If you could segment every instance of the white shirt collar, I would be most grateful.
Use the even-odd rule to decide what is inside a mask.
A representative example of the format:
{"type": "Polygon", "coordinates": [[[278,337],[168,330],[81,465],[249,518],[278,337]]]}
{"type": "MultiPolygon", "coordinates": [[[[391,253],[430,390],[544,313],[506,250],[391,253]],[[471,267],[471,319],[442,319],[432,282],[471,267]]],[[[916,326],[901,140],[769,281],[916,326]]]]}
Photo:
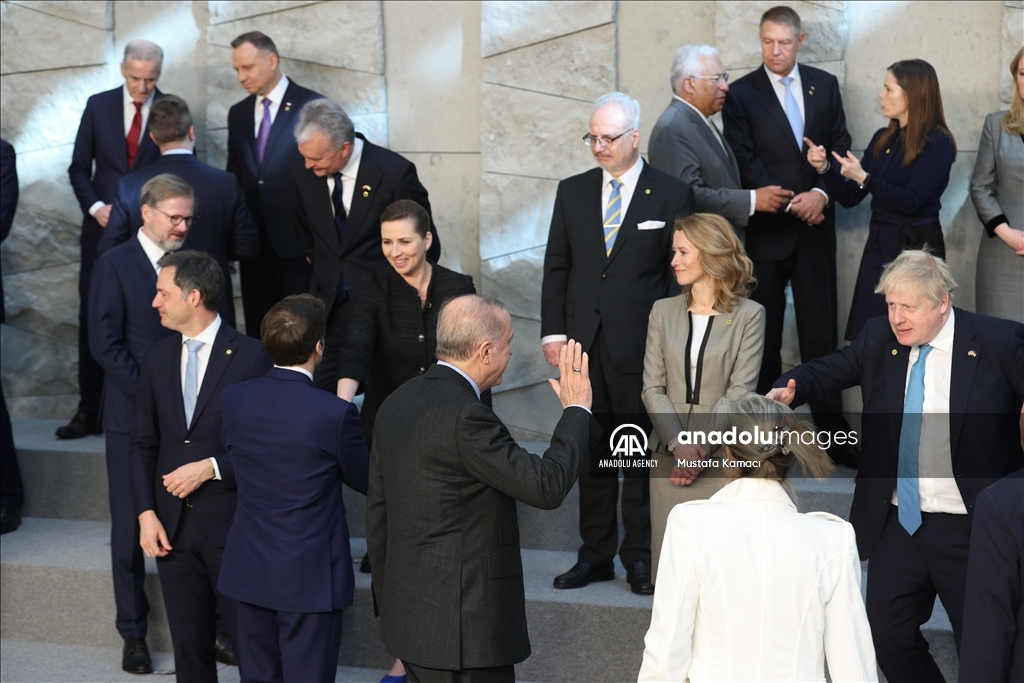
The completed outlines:
{"type": "MultiPolygon", "coordinates": [[[[773,72],[765,65],[763,67],[773,86],[777,84],[784,77],[773,72]]],[[[799,64],[795,63],[793,68],[787,76],[792,77],[794,82],[801,84],[802,82],[799,69],[799,64]]]]}
{"type": "MultiPolygon", "coordinates": [[[[134,104],[134,100],[128,90],[126,82],[122,87],[123,99],[123,104],[126,108],[129,105],[134,104]]],[[[142,106],[148,109],[153,103],[155,96],[155,88],[142,106]]]]}
{"type": "MultiPolygon", "coordinates": [[[[639,177],[643,167],[643,160],[639,155],[635,164],[629,169],[617,178],[623,185],[629,188],[634,188],[638,185],[639,177]]],[[[602,182],[602,187],[606,186],[614,177],[606,170],[602,170],[603,181],[602,182]]]]}
{"type": "Polygon", "coordinates": [[[706,116],[701,112],[691,103],[682,98],[677,95],[674,95],[673,98],[685,104],[695,111],[706,123],[710,121],[709,117],[706,116]]]}
{"type": "Polygon", "coordinates": [[[283,104],[283,100],[289,84],[289,80],[286,75],[282,75],[281,79],[267,95],[263,96],[257,96],[257,105],[262,106],[263,99],[270,99],[272,104],[283,104]]]}
{"type": "Polygon", "coordinates": [[[341,175],[354,180],[357,176],[363,149],[363,141],[360,137],[355,137],[353,143],[353,151],[346,164],[340,171],[341,175]]]}
{"type": "Polygon", "coordinates": [[[166,252],[151,240],[140,227],[137,233],[138,239],[148,259],[156,272],[159,273],[160,268],[157,264],[160,259],[166,252]]]}
{"type": "Polygon", "coordinates": [[[464,371],[456,366],[448,362],[439,359],[436,364],[450,368],[456,371],[470,383],[479,400],[481,396],[481,390],[475,381],[464,371]]]}
{"type": "Polygon", "coordinates": [[[306,375],[312,382],[313,378],[312,373],[302,367],[296,366],[284,366],[274,365],[275,368],[297,372],[306,375]]]}
{"type": "MultiPolygon", "coordinates": [[[[949,316],[936,336],[928,345],[943,352],[950,353],[952,349],[954,333],[955,317],[954,309],[951,304],[949,316]]],[[[914,347],[915,349],[921,347],[914,347]]]]}
{"type": "Polygon", "coordinates": [[[174,155],[183,155],[188,154],[190,155],[194,153],[193,150],[186,148],[174,148],[161,152],[161,156],[174,155]]]}
{"type": "Polygon", "coordinates": [[[221,326],[222,320],[219,314],[218,314],[213,322],[197,336],[193,337],[189,337],[182,335],[182,343],[184,344],[186,340],[195,339],[205,344],[212,345],[214,342],[221,326]]]}

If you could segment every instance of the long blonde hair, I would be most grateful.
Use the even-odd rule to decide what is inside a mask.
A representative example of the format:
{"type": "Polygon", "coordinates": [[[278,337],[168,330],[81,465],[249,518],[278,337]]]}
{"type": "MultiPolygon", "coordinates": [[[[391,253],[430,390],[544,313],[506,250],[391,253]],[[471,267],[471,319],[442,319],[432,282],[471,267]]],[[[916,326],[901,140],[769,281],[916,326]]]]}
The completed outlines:
{"type": "MultiPolygon", "coordinates": [[[[731,313],[741,298],[748,298],[755,283],[752,261],[747,257],[742,243],[737,237],[731,224],[721,216],[705,213],[698,213],[684,218],[677,219],[674,225],[675,230],[684,233],[686,237],[698,250],[698,258],[701,268],[713,283],[715,300],[714,309],[724,313],[731,313]]],[[[684,292],[689,293],[689,287],[684,287],[684,292]]]]}
{"type": "Polygon", "coordinates": [[[1010,71],[1013,82],[1013,89],[1009,111],[1002,118],[1002,126],[1005,131],[1010,134],[1024,134],[1024,101],[1017,82],[1017,74],[1021,59],[1024,58],[1024,47],[1016,53],[1010,64],[1010,71]]]}

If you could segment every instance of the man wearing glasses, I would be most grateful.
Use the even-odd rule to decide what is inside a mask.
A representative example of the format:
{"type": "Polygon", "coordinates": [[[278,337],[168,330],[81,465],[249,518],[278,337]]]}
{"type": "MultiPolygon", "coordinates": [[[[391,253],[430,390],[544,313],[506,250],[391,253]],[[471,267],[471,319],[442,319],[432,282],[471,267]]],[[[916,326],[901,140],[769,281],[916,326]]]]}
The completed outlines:
{"type": "Polygon", "coordinates": [[[646,469],[630,470],[623,482],[622,517],[626,537],[618,544],[617,504],[619,475],[616,470],[599,471],[594,464],[611,456],[607,439],[620,424],[632,423],[649,432],[651,426],[640,399],[648,316],[655,301],[669,294],[669,255],[674,219],[692,213],[691,189],[683,182],[648,165],[639,157],[640,105],[629,96],[617,92],[602,96],[595,103],[585,141],[599,167],[562,181],[558,187],[545,258],[542,291],[542,343],[547,363],[557,367],[560,349],[569,337],[578,340],[589,355],[594,398],[593,411],[605,434],[580,470],[580,530],[582,541],[576,565],[553,581],[556,588],[580,588],[591,582],[613,579],[616,550],[627,570],[627,578],[634,593],[651,594],[649,489],[646,469]]]}
{"type": "Polygon", "coordinates": [[[749,218],[757,211],[773,213],[785,206],[794,193],[775,185],[746,190],[742,188],[740,173],[736,158],[715,122],[710,118],[722,110],[729,90],[728,82],[729,74],[724,71],[717,49],[706,45],[685,45],[678,50],[673,61],[671,72],[673,99],[653,128],[649,145],[650,162],[653,166],[679,178],[693,188],[695,211],[721,215],[731,221],[741,239],[749,218]]]}
{"type": "Polygon", "coordinates": [[[184,180],[172,174],[160,174],[145,183],[141,193],[142,226],[134,238],[103,253],[95,264],[89,291],[89,348],[105,373],[102,412],[105,437],[111,524],[111,553],[117,628],[124,639],[122,669],[132,673],[151,673],[153,669],[146,641],[149,606],[144,589],[145,571],[143,552],[139,542],[139,528],[131,490],[129,461],[130,439],[135,423],[135,406],[141,360],[153,345],[173,332],[162,326],[159,313],[152,307],[159,269],[158,262],[165,253],[181,249],[193,220],[194,191],[184,180]]]}

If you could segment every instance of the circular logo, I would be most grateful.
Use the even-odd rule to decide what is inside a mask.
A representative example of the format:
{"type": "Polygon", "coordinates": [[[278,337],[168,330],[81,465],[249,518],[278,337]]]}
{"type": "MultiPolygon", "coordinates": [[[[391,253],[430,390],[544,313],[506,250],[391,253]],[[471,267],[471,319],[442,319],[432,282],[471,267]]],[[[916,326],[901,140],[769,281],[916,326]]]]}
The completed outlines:
{"type": "Polygon", "coordinates": [[[646,432],[636,425],[628,423],[619,426],[613,431],[609,439],[609,446],[613,457],[645,457],[648,446],[648,438],[646,432]]]}

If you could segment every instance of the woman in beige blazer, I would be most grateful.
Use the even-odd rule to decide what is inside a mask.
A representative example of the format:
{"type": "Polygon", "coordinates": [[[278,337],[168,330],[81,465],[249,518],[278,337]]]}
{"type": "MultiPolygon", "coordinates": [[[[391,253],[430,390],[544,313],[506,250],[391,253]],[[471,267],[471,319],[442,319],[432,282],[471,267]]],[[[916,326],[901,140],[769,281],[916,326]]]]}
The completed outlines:
{"type": "Polygon", "coordinates": [[[701,460],[717,455],[711,448],[676,444],[679,431],[699,429],[720,398],[752,391],[756,386],[763,352],[765,308],[747,298],[754,282],[753,266],[728,221],[715,214],[696,214],[676,221],[671,264],[683,292],[678,296],[656,302],[650,315],[645,356],[642,399],[654,427],[650,448],[659,465],[651,471],[650,485],[653,575],[656,584],[660,551],[669,512],[677,503],[708,498],[727,483],[720,467],[676,467],[676,459],[701,460]]]}

